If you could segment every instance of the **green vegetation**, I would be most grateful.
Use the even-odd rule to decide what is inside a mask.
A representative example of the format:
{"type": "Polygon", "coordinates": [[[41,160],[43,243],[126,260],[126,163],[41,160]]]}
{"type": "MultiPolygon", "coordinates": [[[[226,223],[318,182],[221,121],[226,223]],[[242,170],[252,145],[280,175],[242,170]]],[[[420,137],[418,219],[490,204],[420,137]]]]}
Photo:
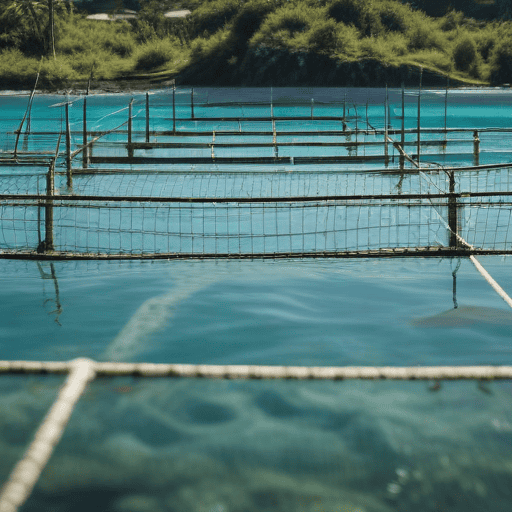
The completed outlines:
{"type": "Polygon", "coordinates": [[[65,85],[68,81],[87,80],[92,73],[95,79],[104,80],[138,76],[172,76],[195,69],[227,74],[246,69],[253,55],[271,52],[306,55],[317,54],[336,63],[349,63],[371,59],[385,66],[419,66],[454,79],[476,83],[512,83],[512,22],[506,20],[478,21],[456,11],[443,9],[442,16],[432,17],[398,0],[206,0],[184,0],[178,7],[192,9],[192,14],[186,18],[169,19],[163,16],[162,3],[156,0],[140,0],[141,9],[136,19],[116,21],[91,21],[74,7],[70,0],[0,0],[0,86],[14,87],[30,84],[39,70],[42,83],[54,87],[65,85]]]}

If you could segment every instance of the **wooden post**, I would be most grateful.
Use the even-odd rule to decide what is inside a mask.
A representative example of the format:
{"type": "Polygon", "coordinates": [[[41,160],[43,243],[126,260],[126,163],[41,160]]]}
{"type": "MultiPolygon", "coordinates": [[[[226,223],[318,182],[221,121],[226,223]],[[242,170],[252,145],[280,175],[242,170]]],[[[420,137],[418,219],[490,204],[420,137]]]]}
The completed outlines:
{"type": "Polygon", "coordinates": [[[93,76],[94,66],[94,62],[91,67],[90,75],[88,81],[86,92],[86,95],[89,95],[90,87],[93,76]]]}
{"type": "Polygon", "coordinates": [[[355,115],[355,139],[356,145],[355,144],[356,157],[358,148],[357,143],[358,145],[358,118],[357,107],[354,103],[355,115]]]}
{"type": "Polygon", "coordinates": [[[447,82],[445,94],[445,101],[444,120],[444,127],[445,141],[445,145],[447,142],[447,115],[448,97],[449,79],[447,76],[447,82]]]}
{"type": "Polygon", "coordinates": [[[391,109],[391,105],[388,100],[388,130],[391,130],[392,128],[392,120],[391,109]]]}
{"type": "Polygon", "coordinates": [[[172,103],[173,109],[173,134],[177,133],[176,132],[176,121],[175,102],[175,97],[176,87],[174,81],[173,83],[173,99],[172,103]]]}
{"type": "Polygon", "coordinates": [[[71,138],[69,116],[69,101],[65,105],[66,130],[66,158],[67,180],[67,187],[72,189],[72,181],[71,158],[71,138]]]}
{"type": "Polygon", "coordinates": [[[195,89],[191,88],[191,119],[194,119],[194,90],[195,89]]]}
{"type": "Polygon", "coordinates": [[[475,130],[473,134],[474,142],[474,165],[477,166],[479,165],[479,155],[480,149],[479,151],[480,141],[478,131],[475,130]]]}
{"type": "Polygon", "coordinates": [[[133,157],[132,135],[132,112],[133,98],[132,98],[129,104],[129,108],[128,127],[128,142],[127,140],[128,157],[131,158],[133,157]]]}
{"type": "Polygon", "coordinates": [[[274,150],[274,156],[276,159],[278,155],[277,138],[276,128],[275,121],[276,120],[272,119],[273,138],[274,150]]]}
{"type": "Polygon", "coordinates": [[[30,134],[31,128],[31,109],[30,109],[27,117],[27,121],[26,125],[25,134],[30,134]]]}
{"type": "Polygon", "coordinates": [[[450,230],[450,241],[449,243],[450,247],[457,247],[459,244],[457,236],[457,200],[455,196],[455,175],[454,171],[448,172],[449,178],[449,191],[450,195],[448,201],[448,223],[450,230]]]}
{"type": "Polygon", "coordinates": [[[270,91],[270,113],[272,119],[274,117],[273,106],[273,89],[271,86],[270,91]]]}
{"type": "Polygon", "coordinates": [[[386,85],[384,111],[384,149],[385,165],[387,166],[389,161],[388,146],[388,92],[387,83],[386,85]]]}
{"type": "MultiPolygon", "coordinates": [[[[51,199],[47,199],[45,209],[45,232],[44,251],[54,251],[53,228],[53,202],[51,199]]],[[[53,159],[49,167],[47,176],[46,191],[46,195],[50,197],[54,197],[54,181],[55,159],[53,159]]]]}
{"type": "Polygon", "coordinates": [[[83,145],[84,147],[82,153],[82,164],[83,168],[88,168],[88,149],[87,145],[88,141],[87,132],[87,99],[88,98],[84,97],[83,112],[83,145]]]}
{"type": "Polygon", "coordinates": [[[30,112],[33,99],[33,98],[35,94],[38,81],[39,77],[39,73],[38,71],[36,78],[34,87],[30,96],[26,112],[25,113],[18,129],[15,133],[16,133],[15,148],[14,146],[13,157],[16,158],[17,156],[17,151],[19,140],[21,133],[23,125],[27,116],[30,112]]]}
{"type": "MultiPolygon", "coordinates": [[[[405,140],[405,96],[404,85],[402,82],[402,99],[401,132],[401,144],[402,150],[404,150],[405,140]]],[[[400,169],[403,170],[404,166],[404,157],[402,152],[400,155],[400,169]]]]}
{"type": "Polygon", "coordinates": [[[149,94],[147,91],[146,96],[146,143],[149,143],[150,135],[149,137],[150,125],[149,105],[149,94]]]}
{"type": "Polygon", "coordinates": [[[420,160],[420,143],[421,133],[420,129],[421,107],[421,103],[422,81],[422,69],[420,66],[420,77],[418,95],[418,103],[417,126],[417,161],[419,164],[420,160]]]}

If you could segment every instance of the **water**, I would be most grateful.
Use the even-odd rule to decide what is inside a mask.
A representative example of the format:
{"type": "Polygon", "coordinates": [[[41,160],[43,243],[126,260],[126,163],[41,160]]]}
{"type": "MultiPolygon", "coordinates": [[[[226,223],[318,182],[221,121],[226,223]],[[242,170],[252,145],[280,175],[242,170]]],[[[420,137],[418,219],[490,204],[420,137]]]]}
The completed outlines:
{"type": "MultiPolygon", "coordinates": [[[[509,383],[443,383],[439,391],[430,383],[364,382],[256,382],[117,378],[93,381],[78,405],[63,438],[23,511],[196,511],[200,512],[299,511],[505,511],[510,509],[512,417],[512,388],[509,383]]],[[[100,360],[219,364],[378,365],[512,364],[511,330],[512,313],[467,260],[396,259],[241,261],[122,261],[44,262],[0,260],[0,347],[3,359],[67,360],[84,356],[100,360]]],[[[4,480],[57,392],[62,377],[1,377],[0,390],[0,479],[4,480]]],[[[510,257],[480,257],[480,261],[506,291],[511,292],[510,257]]],[[[105,111],[127,99],[104,97],[105,111]]],[[[509,97],[494,91],[493,99],[508,108],[509,97]]],[[[63,98],[44,97],[36,100],[54,104],[63,98]]],[[[505,125],[504,114],[491,119],[505,125]]],[[[315,99],[315,109],[320,107],[322,92],[315,99]]]]}

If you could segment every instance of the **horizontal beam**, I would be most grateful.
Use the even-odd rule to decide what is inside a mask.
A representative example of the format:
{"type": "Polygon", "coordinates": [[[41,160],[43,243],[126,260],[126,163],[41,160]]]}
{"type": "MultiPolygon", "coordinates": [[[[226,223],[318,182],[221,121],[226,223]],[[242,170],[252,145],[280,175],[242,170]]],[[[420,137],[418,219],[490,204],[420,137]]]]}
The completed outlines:
{"type": "MultiPolygon", "coordinates": [[[[384,200],[401,201],[395,205],[400,206],[407,201],[440,199],[445,200],[467,198],[502,197],[512,196],[512,191],[493,191],[491,192],[468,192],[423,194],[419,193],[411,194],[329,195],[307,196],[277,196],[255,197],[169,197],[147,196],[111,196],[63,194],[58,195],[28,194],[0,194],[0,201],[18,202],[37,201],[40,206],[50,203],[55,207],[68,207],[68,202],[90,202],[113,203],[120,202],[143,203],[238,203],[242,204],[253,203],[296,203],[346,201],[357,201],[384,200]]],[[[484,203],[488,205],[498,204],[503,205],[503,200],[496,203],[484,203]]],[[[408,204],[404,206],[413,206],[408,204]]]]}
{"type": "MultiPolygon", "coordinates": [[[[179,149],[188,148],[201,148],[205,149],[216,148],[235,148],[294,147],[345,147],[382,146],[386,143],[383,141],[343,141],[327,142],[305,141],[282,142],[278,141],[276,143],[272,142],[249,143],[225,142],[193,142],[189,143],[173,142],[135,142],[130,145],[133,150],[159,149],[166,148],[175,148],[179,149]]],[[[423,140],[420,142],[422,146],[435,146],[446,145],[447,141],[443,140],[423,140]]],[[[473,141],[468,139],[448,140],[450,144],[455,143],[460,144],[462,143],[473,144],[473,141]]],[[[118,141],[114,142],[106,142],[107,145],[119,145],[126,146],[127,142],[118,141]]],[[[404,146],[416,146],[418,141],[405,141],[404,146]]]]}
{"type": "Polygon", "coordinates": [[[90,164],[130,164],[134,165],[157,164],[221,164],[225,165],[230,164],[290,164],[329,163],[375,161],[385,160],[385,155],[379,155],[355,156],[343,155],[345,156],[290,157],[292,156],[280,157],[174,157],[123,157],[93,156],[89,157],[90,164]]]}
{"type": "Polygon", "coordinates": [[[448,258],[459,257],[468,257],[472,255],[507,255],[512,254],[512,249],[506,250],[482,249],[478,248],[444,247],[434,247],[394,248],[361,251],[340,251],[299,252],[253,253],[240,254],[234,253],[112,253],[85,253],[59,251],[45,252],[10,250],[0,251],[0,259],[41,260],[152,260],[160,259],[173,260],[203,260],[207,259],[226,260],[241,260],[254,259],[265,260],[288,259],[307,259],[330,258],[334,259],[424,257],[448,258]]]}
{"type": "MultiPolygon", "coordinates": [[[[234,379],[337,380],[425,380],[512,380],[512,366],[417,366],[411,367],[389,366],[380,367],[364,366],[331,367],[313,366],[288,366],[177,364],[99,362],[89,360],[80,360],[88,363],[87,369],[94,377],[86,376],[90,381],[95,377],[115,377],[124,376],[147,377],[234,379]]],[[[14,361],[0,361],[0,373],[9,374],[61,374],[71,372],[76,366],[78,362],[14,361]]]]}
{"type": "MultiPolygon", "coordinates": [[[[175,132],[171,130],[153,130],[148,133],[152,136],[176,136],[180,137],[195,136],[212,136],[213,132],[218,136],[228,135],[231,136],[262,136],[273,135],[274,132],[270,130],[264,131],[252,131],[228,130],[179,130],[175,132]]],[[[430,133],[444,134],[447,133],[472,133],[476,131],[479,133],[512,133],[512,128],[488,127],[490,128],[421,128],[421,134],[430,133]]],[[[314,130],[277,130],[277,135],[288,135],[292,136],[307,135],[347,135],[356,133],[355,129],[347,129],[346,131],[329,129],[329,130],[316,129],[314,130]]],[[[371,129],[363,128],[358,128],[357,133],[366,134],[384,134],[386,129],[380,128],[371,129]]],[[[62,132],[32,131],[30,136],[45,135],[52,135],[57,136],[62,132]]],[[[402,133],[401,129],[392,128],[387,130],[388,135],[394,135],[402,133]]],[[[105,135],[105,131],[88,131],[86,135],[91,136],[105,135]]],[[[139,136],[144,138],[146,131],[133,130],[132,133],[134,137],[139,136]]],[[[404,130],[404,134],[417,134],[417,128],[404,130]]],[[[79,136],[83,134],[83,131],[71,131],[72,135],[79,136]]],[[[122,134],[126,134],[128,130],[116,130],[116,133],[122,134]]],[[[193,119],[192,121],[200,121],[203,119],[193,119]]],[[[272,118],[268,118],[267,122],[271,122],[272,118]]]]}

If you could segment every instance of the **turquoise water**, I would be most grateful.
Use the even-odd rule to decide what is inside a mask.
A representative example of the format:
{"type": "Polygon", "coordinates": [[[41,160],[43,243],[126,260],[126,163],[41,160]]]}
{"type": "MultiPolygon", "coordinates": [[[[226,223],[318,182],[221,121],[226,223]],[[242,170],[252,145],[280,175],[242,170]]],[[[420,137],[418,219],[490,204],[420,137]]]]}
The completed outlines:
{"type": "MultiPolygon", "coordinates": [[[[359,512],[402,511],[510,511],[512,475],[512,387],[509,382],[489,384],[480,389],[475,382],[443,384],[436,393],[425,383],[367,382],[254,382],[186,380],[150,380],[122,378],[95,380],[79,403],[62,440],[23,511],[54,511],[157,512],[344,511],[359,512]]],[[[512,313],[467,260],[393,259],[242,261],[123,261],[45,262],[0,260],[0,348],[3,359],[67,360],[84,356],[100,360],[222,364],[363,365],[512,364],[512,313]]],[[[4,481],[57,392],[63,378],[2,376],[0,380],[0,481],[4,481]]],[[[480,261],[505,290],[511,293],[510,257],[480,257],[480,261]]],[[[495,90],[492,122],[506,127],[510,98],[495,90]]],[[[470,111],[484,126],[493,110],[482,105],[470,111]]],[[[126,101],[126,97],[101,97],[105,113],[126,101]]],[[[462,115],[449,121],[462,124],[467,108],[450,92],[462,115]]],[[[14,120],[27,98],[10,103],[14,120]]],[[[46,105],[63,100],[57,97],[35,98],[46,105]]],[[[315,96],[315,110],[320,109],[324,91],[315,96]]],[[[215,103],[214,91],[209,91],[208,103],[215,103]]],[[[186,90],[179,96],[185,111],[186,90]]],[[[441,94],[435,110],[444,109],[441,94]]],[[[272,91],[279,109],[279,90],[272,91]]],[[[315,91],[302,91],[306,100],[315,91]]]]}

